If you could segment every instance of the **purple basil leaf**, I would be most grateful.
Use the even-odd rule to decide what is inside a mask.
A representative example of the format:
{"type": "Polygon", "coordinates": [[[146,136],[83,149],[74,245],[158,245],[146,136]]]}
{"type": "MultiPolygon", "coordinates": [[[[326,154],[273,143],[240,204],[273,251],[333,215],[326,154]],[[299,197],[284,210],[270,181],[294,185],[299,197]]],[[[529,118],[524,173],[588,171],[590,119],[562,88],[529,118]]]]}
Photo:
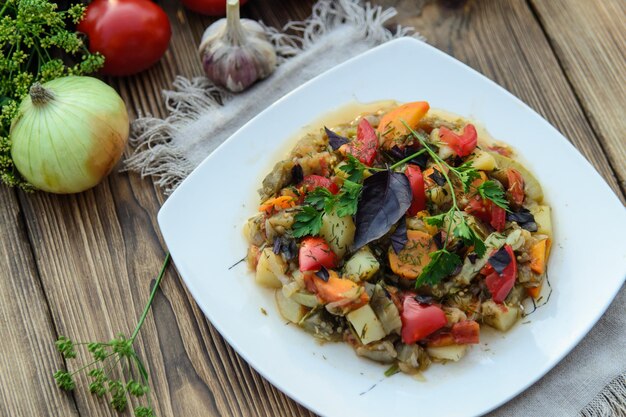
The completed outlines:
{"type": "Polygon", "coordinates": [[[520,227],[531,232],[537,232],[538,228],[533,215],[529,210],[525,208],[521,208],[518,212],[507,212],[506,219],[509,221],[514,221],[518,223],[520,227]]]}
{"type": "Polygon", "coordinates": [[[467,255],[467,257],[472,264],[475,264],[477,259],[478,259],[478,255],[475,253],[471,253],[467,255]]]}
{"type": "Polygon", "coordinates": [[[489,263],[500,276],[506,267],[510,264],[511,258],[505,247],[501,247],[496,253],[489,257],[488,261],[489,263]]]}
{"type": "Polygon", "coordinates": [[[443,231],[440,231],[434,235],[433,240],[436,245],[437,249],[443,249],[444,245],[444,242],[443,231]]]}
{"type": "Polygon", "coordinates": [[[282,243],[280,238],[275,238],[274,242],[273,243],[273,253],[275,254],[279,254],[281,250],[282,243]]]}
{"type": "Polygon", "coordinates": [[[446,182],[446,180],[442,173],[437,170],[438,169],[433,169],[433,173],[429,176],[438,186],[443,186],[446,182]]]}
{"type": "Polygon", "coordinates": [[[343,145],[349,143],[350,141],[348,138],[341,136],[335,133],[326,127],[324,127],[325,130],[329,140],[329,144],[333,150],[337,150],[338,149],[343,145]]]}
{"type": "Polygon", "coordinates": [[[291,182],[293,184],[298,184],[302,182],[304,178],[304,174],[301,165],[297,164],[296,164],[292,167],[291,172],[292,179],[291,182]]]}
{"type": "MultiPolygon", "coordinates": [[[[393,162],[397,162],[406,158],[418,152],[422,147],[409,147],[401,148],[397,145],[394,145],[391,149],[387,151],[387,155],[391,158],[393,162]]],[[[420,168],[425,169],[428,161],[429,156],[427,153],[423,153],[406,162],[420,166],[420,168]]]]}
{"type": "Polygon", "coordinates": [[[408,179],[405,174],[387,170],[377,172],[364,181],[358,205],[356,216],[356,233],[352,249],[356,250],[388,233],[392,226],[398,222],[405,214],[411,204],[412,194],[408,179]]]}
{"type": "Polygon", "coordinates": [[[321,269],[315,272],[315,275],[321,279],[325,282],[328,282],[329,278],[329,273],[327,269],[323,266],[321,266],[321,269]]]}
{"type": "Polygon", "coordinates": [[[426,305],[430,305],[434,303],[434,299],[432,296],[426,295],[417,294],[414,298],[418,303],[426,305]]]}
{"type": "Polygon", "coordinates": [[[391,244],[395,253],[399,253],[406,245],[408,241],[406,221],[406,218],[403,216],[398,223],[398,224],[391,237],[391,244]]]}

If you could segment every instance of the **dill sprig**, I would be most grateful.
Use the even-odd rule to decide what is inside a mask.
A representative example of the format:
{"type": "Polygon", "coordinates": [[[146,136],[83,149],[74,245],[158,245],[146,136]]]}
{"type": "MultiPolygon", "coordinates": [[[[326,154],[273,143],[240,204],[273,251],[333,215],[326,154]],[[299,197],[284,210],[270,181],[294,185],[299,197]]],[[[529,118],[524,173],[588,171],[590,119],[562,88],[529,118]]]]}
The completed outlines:
{"type": "Polygon", "coordinates": [[[21,176],[14,165],[11,156],[11,144],[9,136],[11,123],[17,113],[19,104],[28,92],[32,84],[36,82],[44,83],[50,80],[68,75],[84,75],[94,73],[104,65],[104,57],[99,54],[91,54],[87,49],[81,36],[68,27],[81,21],[85,11],[85,5],[76,4],[63,11],[59,11],[56,3],[46,0],[5,0],[0,3],[0,80],[0,179],[4,184],[28,190],[33,189],[21,176]]]}
{"type": "Polygon", "coordinates": [[[92,357],[92,361],[85,365],[71,372],[65,370],[59,370],[53,375],[57,384],[61,389],[70,391],[76,388],[74,376],[81,372],[85,372],[91,379],[89,386],[89,392],[99,397],[108,396],[111,407],[120,413],[127,409],[132,397],[139,398],[147,395],[147,406],[140,405],[134,408],[135,417],[155,417],[151,398],[148,373],[142,361],[135,350],[133,344],[145,320],[170,260],[169,252],[165,259],[142,314],[131,336],[127,338],[124,334],[119,334],[108,342],[75,342],[64,336],[60,336],[55,343],[57,349],[66,360],[76,358],[76,346],[85,346],[92,357]]]}

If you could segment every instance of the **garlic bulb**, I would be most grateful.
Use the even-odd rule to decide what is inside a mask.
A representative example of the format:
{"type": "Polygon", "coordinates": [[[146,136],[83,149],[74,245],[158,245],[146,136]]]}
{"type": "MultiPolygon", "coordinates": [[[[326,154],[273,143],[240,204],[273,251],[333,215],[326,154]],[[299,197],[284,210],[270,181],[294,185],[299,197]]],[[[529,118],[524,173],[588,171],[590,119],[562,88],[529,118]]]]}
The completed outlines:
{"type": "Polygon", "coordinates": [[[208,78],[216,84],[224,87],[233,92],[238,92],[242,91],[258,80],[266,77],[274,71],[276,64],[276,54],[272,45],[266,38],[263,27],[258,23],[249,19],[240,19],[239,8],[239,0],[227,0],[227,16],[210,25],[203,34],[199,50],[205,72],[208,78]]]}

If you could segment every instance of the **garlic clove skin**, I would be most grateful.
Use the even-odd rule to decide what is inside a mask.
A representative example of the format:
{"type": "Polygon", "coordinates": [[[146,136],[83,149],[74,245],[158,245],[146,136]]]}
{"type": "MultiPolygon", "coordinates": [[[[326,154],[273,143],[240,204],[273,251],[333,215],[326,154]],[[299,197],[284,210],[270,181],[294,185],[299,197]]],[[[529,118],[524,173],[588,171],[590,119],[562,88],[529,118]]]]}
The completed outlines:
{"type": "Polygon", "coordinates": [[[263,27],[250,19],[239,19],[239,0],[228,0],[227,9],[227,18],[219,20],[207,28],[203,35],[199,50],[205,72],[208,78],[216,84],[224,87],[233,92],[238,92],[242,91],[258,80],[265,78],[274,71],[276,64],[276,55],[273,45],[267,40],[263,27]]]}

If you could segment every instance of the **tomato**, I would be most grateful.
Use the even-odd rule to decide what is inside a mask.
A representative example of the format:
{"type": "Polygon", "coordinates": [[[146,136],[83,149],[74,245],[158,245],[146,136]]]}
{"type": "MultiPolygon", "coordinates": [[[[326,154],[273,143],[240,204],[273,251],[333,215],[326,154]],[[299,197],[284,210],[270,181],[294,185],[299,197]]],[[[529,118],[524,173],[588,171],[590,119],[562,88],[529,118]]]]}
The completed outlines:
{"type": "Polygon", "coordinates": [[[509,197],[509,201],[513,206],[520,207],[523,203],[525,197],[524,190],[524,181],[522,176],[519,171],[512,168],[508,168],[506,172],[508,182],[507,195],[509,197]]]}
{"type": "Polygon", "coordinates": [[[426,200],[424,179],[420,167],[410,163],[405,170],[405,174],[409,180],[412,193],[412,202],[407,212],[409,216],[415,216],[418,212],[426,209],[426,200]]]}
{"type": "Polygon", "coordinates": [[[337,257],[328,244],[322,237],[309,237],[304,239],[303,238],[299,252],[299,267],[300,271],[318,271],[322,266],[326,268],[334,268],[337,264],[337,257]]]}
{"type": "Polygon", "coordinates": [[[517,262],[512,247],[509,245],[504,245],[505,250],[509,254],[511,261],[504,269],[501,274],[494,270],[492,266],[488,263],[481,271],[486,277],[485,282],[488,289],[491,294],[494,301],[501,304],[505,299],[513,287],[517,276],[517,262]]]}
{"type": "Polygon", "coordinates": [[[406,297],[403,302],[403,307],[401,317],[402,324],[401,335],[403,343],[408,344],[412,344],[424,338],[443,327],[447,324],[447,320],[445,314],[441,308],[433,305],[422,305],[416,301],[413,297],[406,297]]]}
{"type": "Polygon", "coordinates": [[[78,31],[87,34],[89,41],[89,49],[91,53],[100,52],[105,58],[105,63],[101,72],[107,75],[122,76],[134,74],[143,71],[157,62],[163,55],[168,47],[171,34],[171,27],[167,16],[161,8],[149,0],[95,0],[88,5],[83,19],[77,27],[78,31]]]}
{"type": "Polygon", "coordinates": [[[376,156],[378,147],[378,137],[375,130],[367,120],[368,119],[362,118],[358,125],[356,139],[342,146],[345,152],[350,154],[367,166],[371,166],[376,156]]]}
{"type": "Polygon", "coordinates": [[[470,320],[465,320],[454,324],[452,328],[452,335],[456,344],[475,344],[479,343],[480,330],[480,326],[476,321],[470,320]]]}
{"type": "Polygon", "coordinates": [[[312,174],[304,177],[304,178],[300,185],[304,187],[308,193],[316,188],[320,187],[325,188],[333,194],[337,194],[339,191],[338,185],[334,183],[331,179],[318,175],[312,174]]]}
{"type": "Polygon", "coordinates": [[[468,156],[477,147],[477,132],[473,124],[468,124],[464,128],[463,133],[459,135],[442,125],[439,129],[439,133],[440,139],[444,142],[460,157],[468,156]]]}
{"type": "Polygon", "coordinates": [[[491,225],[496,231],[501,232],[504,230],[506,222],[506,211],[489,200],[483,199],[477,194],[473,199],[471,199],[465,209],[466,212],[473,215],[482,221],[491,225]]]}
{"type": "MultiPolygon", "coordinates": [[[[224,16],[226,13],[226,0],[182,0],[183,5],[189,9],[195,12],[210,16],[224,16]]],[[[248,0],[239,0],[240,5],[243,6],[248,0]]]]}

